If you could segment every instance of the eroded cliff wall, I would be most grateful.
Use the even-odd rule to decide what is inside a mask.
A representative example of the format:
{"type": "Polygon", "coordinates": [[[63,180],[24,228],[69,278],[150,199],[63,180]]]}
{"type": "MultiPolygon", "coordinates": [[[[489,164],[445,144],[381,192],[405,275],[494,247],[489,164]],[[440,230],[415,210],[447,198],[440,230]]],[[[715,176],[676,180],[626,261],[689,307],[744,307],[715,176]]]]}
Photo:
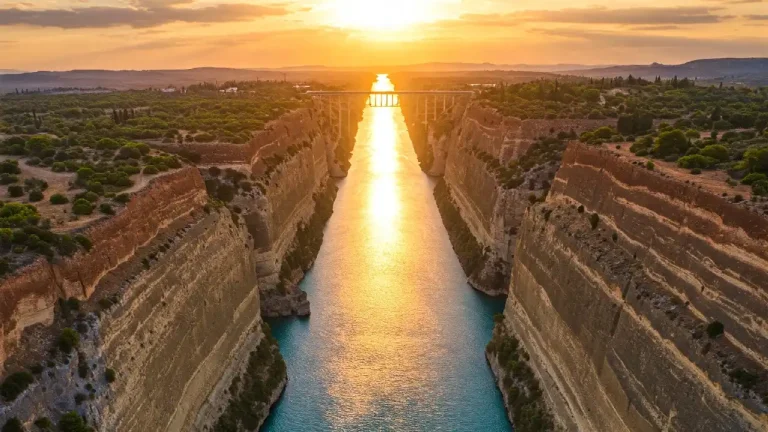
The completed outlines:
{"type": "Polygon", "coordinates": [[[768,327],[764,319],[768,314],[768,219],[669,173],[648,170],[607,150],[574,143],[570,144],[546,202],[528,208],[520,228],[510,290],[503,325],[519,339],[530,356],[530,363],[542,385],[544,397],[558,422],[574,430],[760,431],[768,429],[768,356],[768,327]]]}
{"type": "MultiPolygon", "coordinates": [[[[473,265],[464,265],[470,284],[477,289],[493,295],[506,294],[516,243],[516,234],[526,208],[531,202],[546,195],[560,163],[564,146],[559,144],[555,138],[559,135],[573,135],[605,125],[615,126],[616,119],[592,120],[543,120],[533,119],[523,120],[504,116],[494,109],[485,106],[479,101],[461,101],[437,119],[429,123],[426,128],[419,122],[414,107],[404,106],[404,110],[411,132],[412,139],[423,168],[429,175],[444,176],[451,204],[464,224],[446,223],[448,231],[463,230],[462,225],[467,227],[483,251],[481,259],[461,259],[473,265]],[[556,141],[552,143],[542,141],[548,137],[556,141]]],[[[466,245],[453,243],[460,257],[465,253],[466,245]]],[[[454,231],[451,238],[462,238],[462,234],[454,231]]],[[[448,201],[435,195],[439,202],[448,201]]],[[[443,210],[443,218],[448,217],[443,210]]]]}

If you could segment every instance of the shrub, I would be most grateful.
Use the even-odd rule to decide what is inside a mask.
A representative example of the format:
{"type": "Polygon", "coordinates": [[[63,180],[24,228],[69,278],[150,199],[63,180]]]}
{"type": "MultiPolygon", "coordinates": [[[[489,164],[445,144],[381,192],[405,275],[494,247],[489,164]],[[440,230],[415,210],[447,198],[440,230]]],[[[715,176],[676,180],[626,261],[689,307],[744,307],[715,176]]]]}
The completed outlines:
{"type": "Polygon", "coordinates": [[[115,212],[111,205],[107,203],[102,203],[99,208],[99,210],[104,214],[109,215],[113,215],[116,213],[115,212]]]}
{"type": "Polygon", "coordinates": [[[712,167],[718,163],[716,159],[698,154],[693,155],[685,156],[677,160],[677,165],[682,168],[686,168],[690,169],[694,168],[707,169],[712,167]]]}
{"type": "Polygon", "coordinates": [[[596,213],[592,213],[594,214],[590,215],[590,223],[592,230],[596,229],[598,225],[600,219],[598,214],[596,213]]]}
{"type": "Polygon", "coordinates": [[[656,140],[654,148],[654,154],[660,157],[663,157],[675,154],[684,154],[690,145],[688,140],[683,132],[678,129],[673,129],[673,130],[662,132],[656,140]]]}
{"type": "Polygon", "coordinates": [[[655,169],[655,165],[653,161],[647,161],[645,166],[646,166],[647,169],[653,171],[655,169]]]}
{"type": "Polygon", "coordinates": [[[730,156],[728,150],[725,146],[721,145],[708,145],[702,149],[699,153],[704,156],[712,158],[720,162],[724,162],[729,160],[730,156]]]}
{"type": "Polygon", "coordinates": [[[24,191],[21,185],[12,185],[8,187],[8,195],[11,197],[20,197],[24,195],[24,191]]]}
{"type": "Polygon", "coordinates": [[[41,429],[45,430],[49,430],[54,426],[48,417],[43,417],[36,420],[35,419],[34,425],[41,429]]]}
{"type": "Polygon", "coordinates": [[[583,205],[580,205],[577,210],[579,214],[580,213],[584,213],[585,209],[583,205]]]}
{"type": "Polygon", "coordinates": [[[61,194],[53,194],[49,199],[50,203],[54,205],[61,205],[66,204],[70,201],[69,200],[65,195],[61,194]]]}
{"type": "Polygon", "coordinates": [[[105,369],[105,380],[109,383],[113,383],[116,379],[116,371],[110,368],[105,369]]]}
{"type": "Polygon", "coordinates": [[[158,174],[160,170],[156,167],[152,165],[147,165],[143,170],[143,174],[148,175],[153,175],[158,174]]]}
{"type": "Polygon", "coordinates": [[[93,206],[90,201],[85,199],[81,198],[75,201],[72,208],[73,213],[77,215],[88,215],[92,214],[93,210],[93,206]]]}
{"type": "Polygon", "coordinates": [[[694,175],[700,175],[702,172],[700,168],[694,168],[689,172],[694,175]]]}
{"type": "Polygon", "coordinates": [[[5,173],[1,174],[0,175],[0,185],[6,185],[18,182],[19,180],[17,176],[11,174],[5,173]]]}
{"type": "Polygon", "coordinates": [[[768,176],[765,175],[767,174],[759,173],[750,173],[741,180],[741,183],[747,185],[751,185],[755,183],[756,182],[761,181],[768,180],[768,176]]]}
{"type": "Polygon", "coordinates": [[[94,430],[92,428],[88,427],[83,418],[75,411],[71,411],[63,415],[59,421],[58,426],[61,432],[91,432],[94,430]]]}
{"type": "Polygon", "coordinates": [[[218,177],[221,173],[221,169],[215,166],[213,166],[208,169],[210,175],[214,177],[218,177]]]}
{"type": "Polygon", "coordinates": [[[131,195],[127,193],[122,193],[115,196],[114,201],[124,204],[128,203],[131,199],[131,195]]]}
{"type": "Polygon", "coordinates": [[[736,194],[733,199],[733,202],[736,203],[742,202],[744,199],[743,195],[739,194],[736,194]]]}
{"type": "Polygon", "coordinates": [[[2,428],[2,432],[25,432],[22,422],[17,418],[13,417],[8,420],[2,428]]]}
{"type": "Polygon", "coordinates": [[[724,326],[721,322],[717,321],[714,321],[708,325],[706,329],[706,331],[707,335],[711,338],[715,338],[720,335],[724,333],[724,326]]]}
{"type": "Polygon", "coordinates": [[[763,196],[768,195],[768,180],[759,180],[761,181],[756,181],[752,186],[752,190],[753,194],[759,196],[763,196]]]}
{"type": "Polygon", "coordinates": [[[78,332],[71,328],[64,328],[61,333],[58,340],[58,345],[61,350],[66,353],[70,353],[74,347],[75,348],[79,345],[80,337],[78,332]]]}
{"type": "Polygon", "coordinates": [[[21,372],[17,372],[10,375],[0,385],[0,395],[7,401],[13,401],[31,385],[34,381],[34,377],[29,372],[23,371],[21,372]]]}
{"type": "Polygon", "coordinates": [[[34,190],[29,193],[29,201],[32,202],[38,202],[43,200],[44,196],[42,192],[38,190],[34,190]]]}
{"type": "Polygon", "coordinates": [[[86,236],[78,234],[74,236],[74,240],[78,243],[85,249],[89,252],[92,248],[92,242],[86,236]]]}
{"type": "Polygon", "coordinates": [[[26,161],[26,164],[32,166],[38,166],[43,161],[38,157],[32,157],[26,161]]]}

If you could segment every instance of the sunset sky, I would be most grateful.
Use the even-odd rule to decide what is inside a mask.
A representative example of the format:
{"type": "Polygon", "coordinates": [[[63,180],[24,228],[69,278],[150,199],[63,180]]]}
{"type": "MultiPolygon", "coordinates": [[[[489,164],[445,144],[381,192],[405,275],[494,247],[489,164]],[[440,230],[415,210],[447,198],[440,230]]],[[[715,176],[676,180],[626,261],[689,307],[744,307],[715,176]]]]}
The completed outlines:
{"type": "Polygon", "coordinates": [[[587,2],[560,0],[319,0],[292,1],[226,0],[0,0],[0,69],[40,70],[99,69],[173,69],[203,66],[268,67],[307,65],[347,66],[409,64],[428,62],[474,62],[546,64],[562,63],[615,64],[662,62],[677,63],[697,58],[768,56],[768,2],[757,0],[675,0],[654,2],[633,0],[596,0],[587,2]]]}

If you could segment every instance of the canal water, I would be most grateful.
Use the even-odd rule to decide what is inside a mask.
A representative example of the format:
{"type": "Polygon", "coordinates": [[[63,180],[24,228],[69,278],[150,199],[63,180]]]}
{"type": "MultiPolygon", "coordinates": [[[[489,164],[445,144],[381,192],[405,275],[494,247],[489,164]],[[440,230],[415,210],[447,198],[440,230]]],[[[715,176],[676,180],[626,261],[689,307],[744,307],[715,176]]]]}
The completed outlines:
{"type": "MultiPolygon", "coordinates": [[[[289,382],[281,401],[276,405],[262,430],[271,431],[511,431],[502,401],[484,357],[484,349],[492,334],[492,317],[503,310],[502,300],[488,298],[470,288],[452,248],[432,195],[435,182],[421,172],[399,108],[367,108],[360,125],[349,176],[339,184],[340,189],[317,261],[301,285],[311,300],[312,316],[308,319],[285,319],[269,321],[288,366],[289,382]]],[[[392,90],[390,80],[382,74],[374,85],[374,90],[392,90]]]]}

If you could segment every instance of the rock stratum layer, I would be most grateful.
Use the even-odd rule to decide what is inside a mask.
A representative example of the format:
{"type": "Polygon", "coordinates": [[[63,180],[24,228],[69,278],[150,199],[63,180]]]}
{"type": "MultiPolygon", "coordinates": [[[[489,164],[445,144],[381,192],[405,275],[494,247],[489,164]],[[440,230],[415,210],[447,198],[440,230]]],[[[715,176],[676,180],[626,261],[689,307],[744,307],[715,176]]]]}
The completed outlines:
{"type": "MultiPolygon", "coordinates": [[[[560,134],[576,134],[605,125],[615,126],[616,119],[596,120],[523,120],[503,116],[494,109],[483,106],[479,101],[459,102],[435,121],[431,121],[426,129],[418,120],[415,108],[404,101],[404,111],[414,146],[424,171],[433,176],[443,176],[453,205],[483,251],[481,259],[461,258],[466,251],[465,245],[453,243],[462,262],[473,262],[471,266],[463,266],[471,285],[478,290],[494,295],[506,295],[516,243],[516,234],[531,195],[539,197],[547,193],[562,156],[562,149],[549,149],[545,152],[535,147],[540,138],[560,134]],[[510,181],[500,172],[500,168],[516,162],[527,169],[510,181]]],[[[447,230],[460,229],[454,224],[446,223],[447,230]]],[[[461,237],[460,233],[452,233],[452,239],[461,237]]]]}
{"type": "Polygon", "coordinates": [[[532,368],[541,381],[543,396],[559,424],[568,430],[655,431],[763,431],[768,429],[768,326],[765,321],[768,305],[768,219],[672,175],[651,171],[606,150],[571,142],[546,202],[528,208],[520,228],[511,284],[503,325],[518,337],[530,356],[532,368]]]}
{"type": "Polygon", "coordinates": [[[506,118],[476,102],[454,108],[425,130],[410,114],[413,141],[425,172],[444,177],[435,190],[435,197],[456,251],[473,287],[494,294],[510,291],[506,307],[487,352],[513,422],[525,430],[636,431],[768,431],[768,219],[697,185],[696,177],[658,167],[654,172],[608,149],[564,142],[566,137],[610,124],[616,120],[523,120],[506,118]]]}
{"type": "Polygon", "coordinates": [[[308,313],[308,301],[296,284],[312,263],[322,241],[322,227],[331,215],[336,189],[329,176],[343,175],[354,140],[334,135],[329,123],[309,108],[286,114],[255,138],[245,159],[225,170],[191,166],[156,178],[133,196],[126,209],[83,230],[93,243],[92,250],[58,262],[38,261],[3,280],[2,350],[6,383],[28,381],[0,405],[0,425],[15,417],[30,429],[35,421],[47,418],[55,424],[65,413],[74,411],[99,431],[241,431],[258,429],[284,388],[287,378],[285,365],[262,317],[262,309],[269,315],[308,313]],[[68,332],[76,334],[80,340],[66,347],[60,340],[68,332]],[[226,204],[217,199],[227,195],[226,204]]]}

